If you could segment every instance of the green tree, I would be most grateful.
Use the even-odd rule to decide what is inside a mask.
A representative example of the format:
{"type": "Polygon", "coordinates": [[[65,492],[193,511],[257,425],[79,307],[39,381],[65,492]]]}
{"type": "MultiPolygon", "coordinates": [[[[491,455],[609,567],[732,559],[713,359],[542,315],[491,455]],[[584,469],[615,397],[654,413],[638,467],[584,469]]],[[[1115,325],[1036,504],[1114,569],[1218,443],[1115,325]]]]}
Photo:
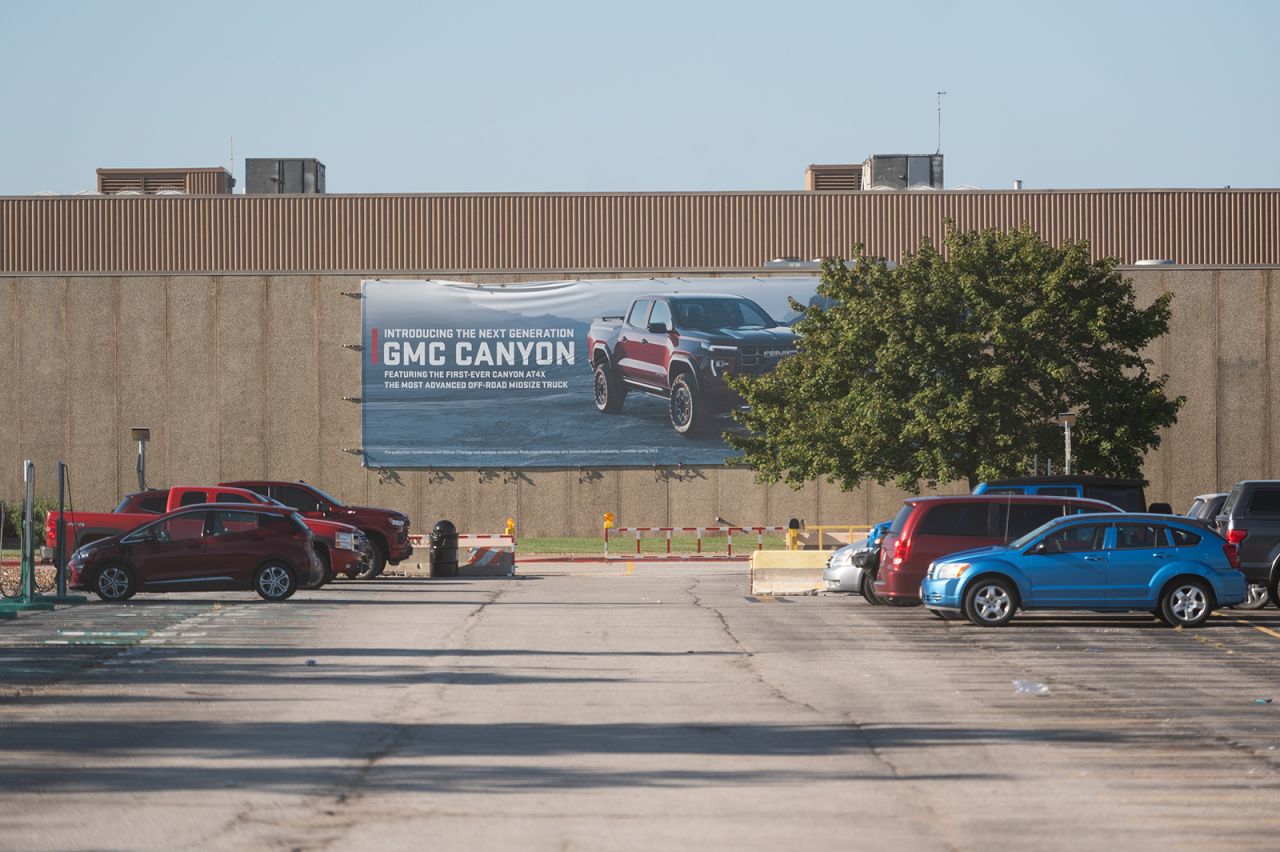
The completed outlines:
{"type": "Polygon", "coordinates": [[[1062,459],[1063,437],[1055,415],[1070,410],[1080,414],[1073,435],[1074,469],[1103,475],[1140,476],[1143,456],[1160,443],[1159,429],[1172,425],[1184,400],[1165,395],[1166,376],[1152,377],[1141,351],[1168,330],[1171,295],[1166,293],[1145,309],[1137,307],[1132,283],[1115,270],[1115,260],[1091,261],[1085,241],[1051,246],[1026,225],[1015,231],[958,232],[949,226],[942,252],[927,239],[895,269],[867,256],[856,245],[850,265],[831,258],[824,265],[818,292],[828,305],[809,305],[795,327],[801,338],[800,353],[783,361],[773,373],[729,379],[751,407],[737,416],[747,431],[726,438],[762,481],[785,481],[795,485],[826,475],[847,490],[868,479],[917,491],[921,481],[980,480],[1029,473],[1034,459],[1062,459]]]}

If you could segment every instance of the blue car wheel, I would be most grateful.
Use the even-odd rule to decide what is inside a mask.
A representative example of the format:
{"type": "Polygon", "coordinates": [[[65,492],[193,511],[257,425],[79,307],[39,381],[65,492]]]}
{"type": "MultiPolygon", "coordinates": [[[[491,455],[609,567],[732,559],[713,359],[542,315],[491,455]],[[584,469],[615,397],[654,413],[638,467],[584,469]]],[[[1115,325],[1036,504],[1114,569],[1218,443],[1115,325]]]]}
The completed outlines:
{"type": "Polygon", "coordinates": [[[1163,620],[1173,626],[1194,627],[1201,625],[1208,619],[1212,611],[1212,593],[1203,581],[1185,578],[1169,583],[1161,593],[1160,612],[1163,620]]]}
{"type": "Polygon", "coordinates": [[[1007,624],[1015,614],[1017,607],[1017,594],[1011,582],[1001,577],[995,575],[980,578],[971,584],[965,595],[963,609],[965,616],[975,625],[986,627],[998,627],[1007,624]]]}

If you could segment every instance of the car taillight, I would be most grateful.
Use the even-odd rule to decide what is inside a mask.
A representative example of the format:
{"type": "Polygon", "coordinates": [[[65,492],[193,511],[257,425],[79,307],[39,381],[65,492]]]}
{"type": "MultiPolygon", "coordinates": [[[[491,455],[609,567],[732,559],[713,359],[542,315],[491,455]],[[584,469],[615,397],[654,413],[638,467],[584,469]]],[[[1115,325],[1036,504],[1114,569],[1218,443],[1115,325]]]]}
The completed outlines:
{"type": "Polygon", "coordinates": [[[1248,534],[1247,529],[1232,529],[1227,532],[1226,538],[1228,542],[1234,545],[1238,545],[1244,541],[1248,534]]]}
{"type": "Polygon", "coordinates": [[[910,550],[910,541],[900,536],[894,540],[894,548],[892,561],[895,566],[900,565],[908,559],[910,550]]]}
{"type": "Polygon", "coordinates": [[[1241,569],[1240,556],[1240,550],[1238,544],[1229,542],[1223,545],[1223,551],[1233,569],[1241,569]]]}

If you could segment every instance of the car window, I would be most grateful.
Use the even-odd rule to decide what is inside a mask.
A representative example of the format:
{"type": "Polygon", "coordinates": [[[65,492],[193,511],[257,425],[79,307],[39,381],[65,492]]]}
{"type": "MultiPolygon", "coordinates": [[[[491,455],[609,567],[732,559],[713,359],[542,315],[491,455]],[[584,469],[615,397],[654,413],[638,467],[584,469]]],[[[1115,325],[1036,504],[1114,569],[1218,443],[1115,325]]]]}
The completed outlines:
{"type": "Polygon", "coordinates": [[[213,536],[222,536],[248,532],[258,529],[260,513],[254,512],[220,510],[209,513],[209,519],[206,525],[205,534],[213,536]]]}
{"type": "Polygon", "coordinates": [[[179,506],[182,507],[209,502],[207,492],[201,491],[187,491],[180,496],[179,506]]]}
{"type": "Polygon", "coordinates": [[[205,525],[205,512],[187,512],[167,519],[152,526],[157,541],[164,542],[178,542],[198,539],[203,536],[205,525]]]}
{"type": "Polygon", "coordinates": [[[1043,486],[1036,489],[1036,494],[1046,496],[1080,496],[1080,489],[1075,486],[1043,486]]]}
{"type": "Polygon", "coordinates": [[[1054,519],[1064,515],[1064,507],[1056,504],[994,503],[992,507],[994,511],[993,528],[997,537],[1006,540],[1018,538],[1054,519]]]}
{"type": "Polygon", "coordinates": [[[313,512],[321,510],[320,501],[310,492],[301,488],[290,486],[272,486],[272,496],[282,503],[301,512],[313,512]]]}
{"type": "Polygon", "coordinates": [[[1175,527],[1169,529],[1172,536],[1174,546],[1193,546],[1198,545],[1201,541],[1201,536],[1179,528],[1175,527]]]}
{"type": "Polygon", "coordinates": [[[632,306],[627,319],[627,324],[636,328],[645,328],[645,320],[652,302],[651,300],[637,300],[632,306]]]}
{"type": "Polygon", "coordinates": [[[224,492],[217,495],[215,503],[252,503],[257,501],[245,496],[237,494],[224,492]]]}
{"type": "Polygon", "coordinates": [[[913,512],[914,508],[913,504],[905,504],[899,511],[891,523],[887,533],[900,535],[905,527],[907,520],[913,512]]]}
{"type": "Polygon", "coordinates": [[[1143,512],[1146,508],[1143,504],[1141,492],[1134,487],[1124,486],[1089,485],[1084,487],[1084,497],[1105,501],[1112,504],[1127,512],[1143,512]]]}
{"type": "Polygon", "coordinates": [[[1134,549],[1151,548],[1169,546],[1164,526],[1156,524],[1117,524],[1116,549],[1134,549]]]}
{"type": "Polygon", "coordinates": [[[1250,498],[1247,511],[1251,514],[1262,515],[1280,515],[1280,487],[1272,486],[1256,486],[1250,498]]]}
{"type": "Polygon", "coordinates": [[[995,486],[984,489],[982,493],[987,494],[1025,494],[1025,489],[1013,486],[995,486]]]}
{"type": "Polygon", "coordinates": [[[1067,553],[1097,551],[1103,549],[1107,524],[1079,524],[1065,527],[1051,533],[1042,540],[1047,553],[1067,553]]]}
{"type": "Polygon", "coordinates": [[[1209,505],[1207,500],[1201,498],[1197,498],[1185,514],[1189,517],[1198,518],[1202,517],[1202,513],[1204,513],[1209,505]]]}
{"type": "Polygon", "coordinates": [[[1243,486],[1237,485],[1231,489],[1225,502],[1219,513],[1222,514],[1230,515],[1234,512],[1235,507],[1238,502],[1243,490],[1243,486]]]}
{"type": "Polygon", "coordinates": [[[672,325],[672,319],[670,310],[667,303],[659,300],[654,302],[652,310],[648,322],[649,324],[664,323],[670,329],[672,325]]]}
{"type": "Polygon", "coordinates": [[[925,515],[918,524],[915,531],[915,535],[925,535],[987,537],[991,536],[988,517],[988,508],[991,504],[984,502],[968,502],[962,503],[929,505],[925,515]]]}

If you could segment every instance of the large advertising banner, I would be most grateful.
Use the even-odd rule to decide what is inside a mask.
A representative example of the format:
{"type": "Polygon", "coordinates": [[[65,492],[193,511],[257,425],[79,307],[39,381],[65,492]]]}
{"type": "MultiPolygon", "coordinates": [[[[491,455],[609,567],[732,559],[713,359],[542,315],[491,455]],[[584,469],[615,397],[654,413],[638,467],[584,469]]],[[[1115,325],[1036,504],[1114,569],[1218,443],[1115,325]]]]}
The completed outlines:
{"type": "Polygon", "coordinates": [[[729,413],[742,402],[724,383],[724,375],[767,372],[795,349],[791,297],[804,306],[816,298],[817,277],[583,280],[504,285],[477,285],[435,280],[367,280],[362,283],[362,441],[366,466],[404,468],[589,467],[722,464],[732,453],[721,436],[736,426],[729,413]]]}

